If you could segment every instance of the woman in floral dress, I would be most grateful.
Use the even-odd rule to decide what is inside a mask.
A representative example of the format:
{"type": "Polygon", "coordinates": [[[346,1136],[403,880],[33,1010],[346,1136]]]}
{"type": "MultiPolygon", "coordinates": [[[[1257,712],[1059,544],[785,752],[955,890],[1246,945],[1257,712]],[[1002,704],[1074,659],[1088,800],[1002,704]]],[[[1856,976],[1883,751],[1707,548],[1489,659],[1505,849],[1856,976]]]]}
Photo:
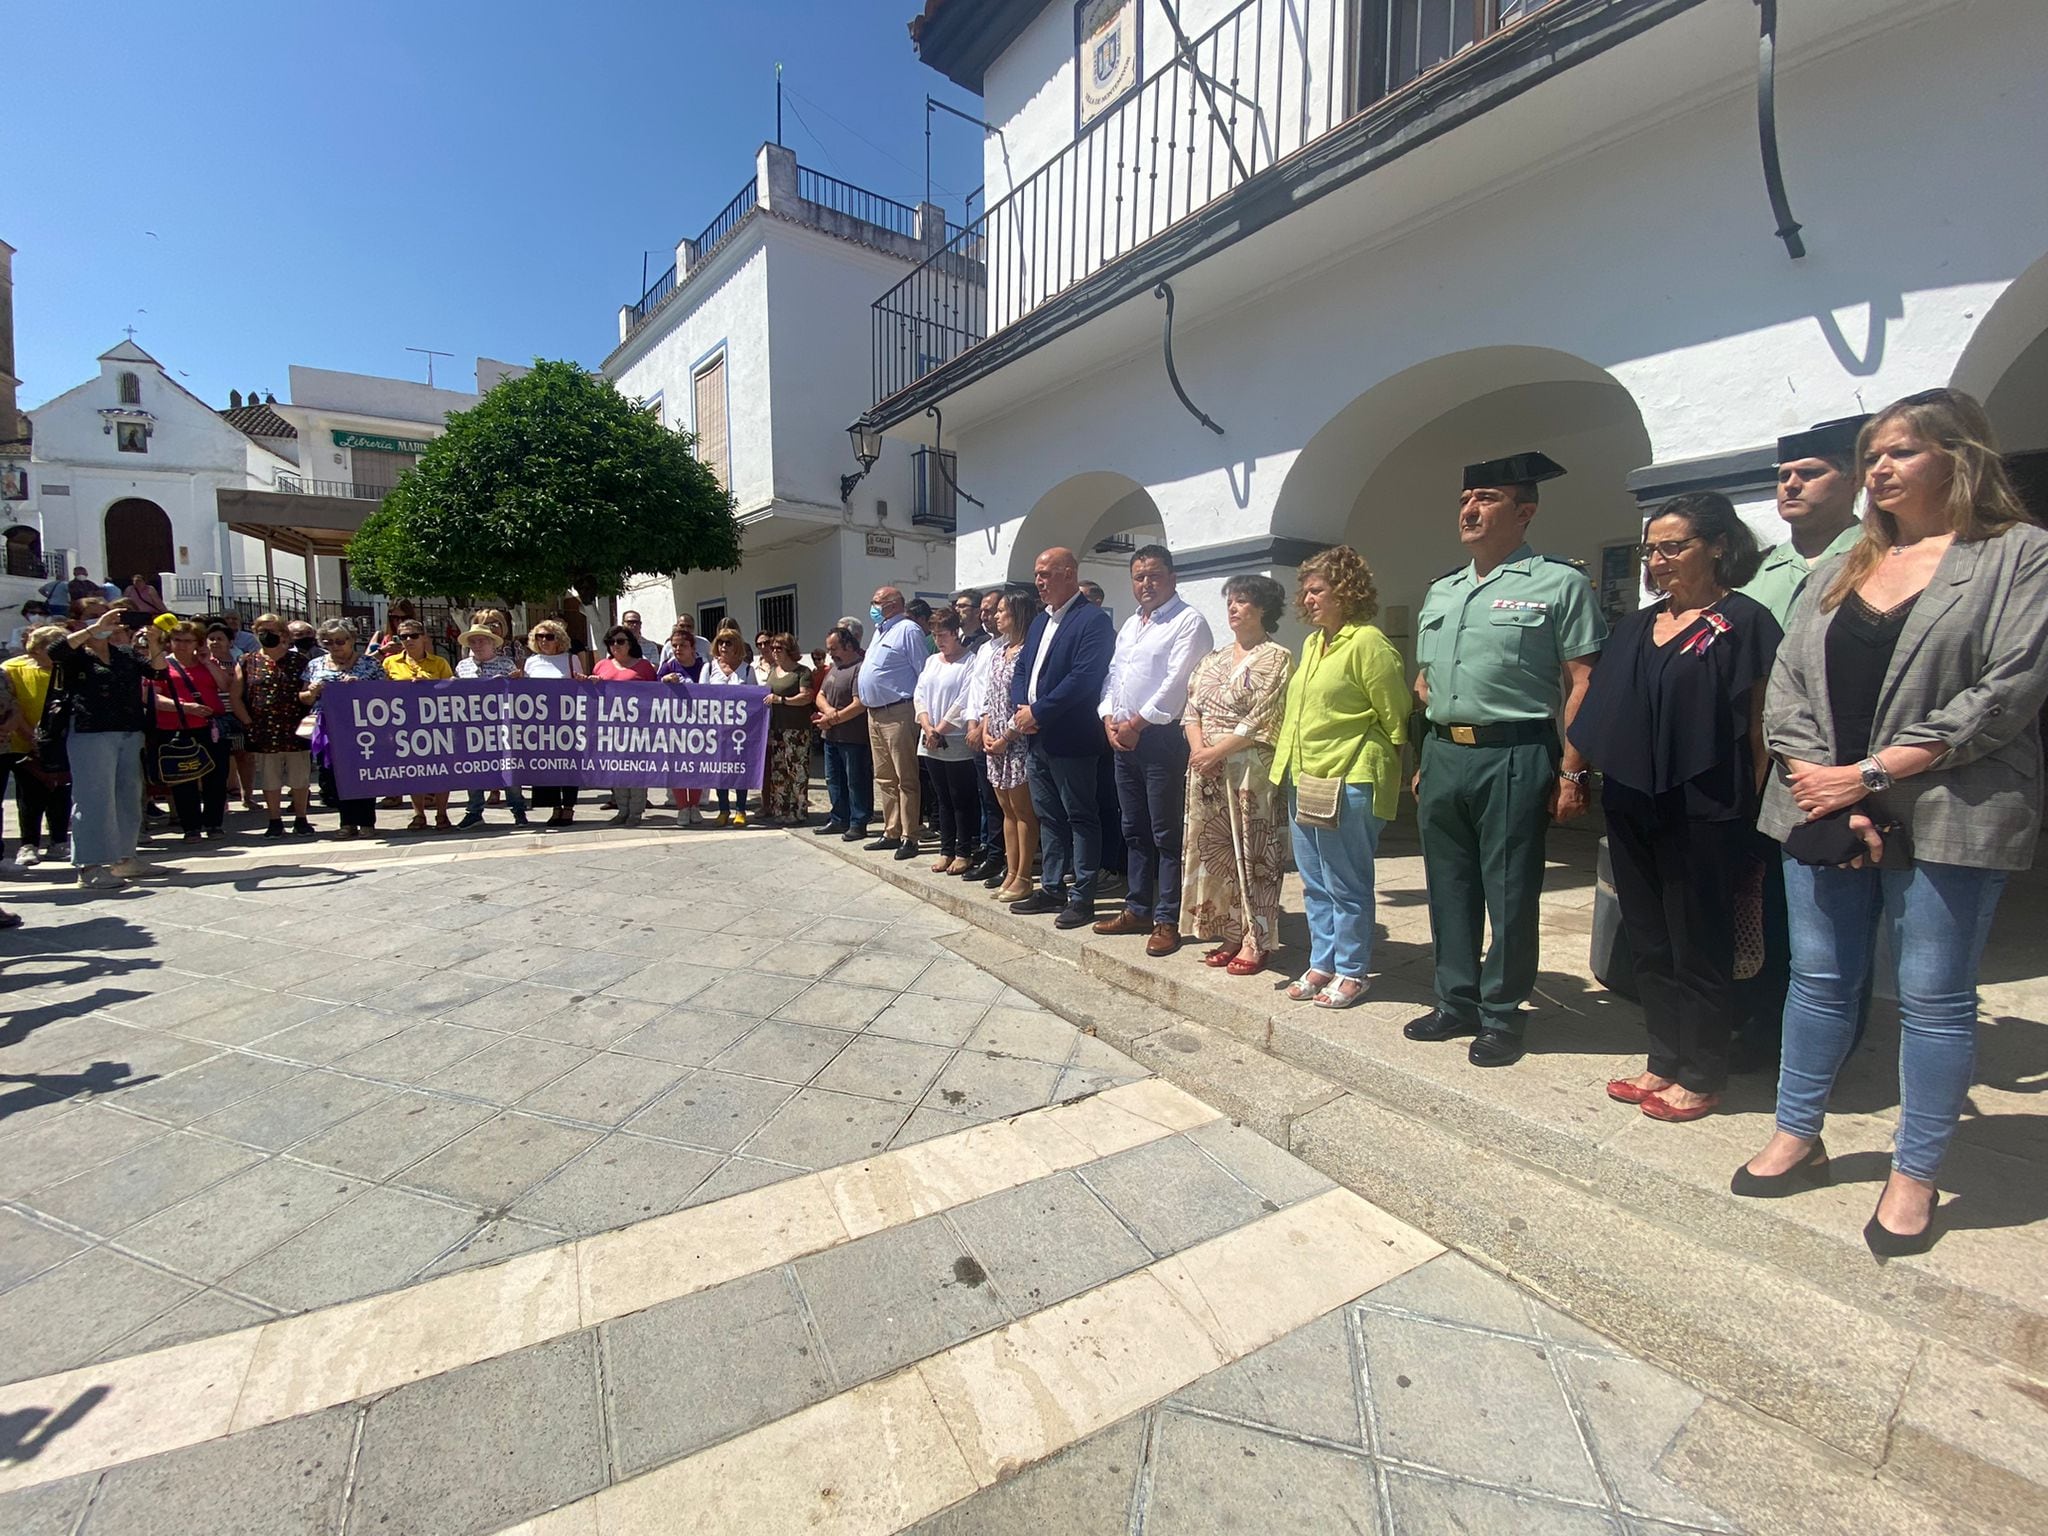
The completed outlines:
{"type": "Polygon", "coordinates": [[[1003,594],[998,609],[998,636],[988,643],[999,647],[991,656],[985,687],[982,733],[988,777],[1002,813],[1007,881],[991,894],[999,901],[1018,901],[1035,890],[1033,868],[1038,854],[1038,822],[1032,806],[1027,774],[1025,738],[1012,729],[1014,712],[1010,693],[1015,667],[1039,604],[1033,592],[1013,589],[1003,594]]]}
{"type": "Polygon", "coordinates": [[[813,732],[809,719],[815,708],[811,668],[800,654],[793,634],[779,633],[768,637],[766,648],[767,669],[765,683],[770,695],[770,730],[762,819],[791,826],[802,825],[808,814],[808,783],[813,732]]]}
{"type": "Polygon", "coordinates": [[[1286,831],[1282,797],[1269,778],[1292,665],[1290,652],[1270,638],[1284,610],[1285,593],[1278,583],[1259,575],[1228,581],[1223,592],[1233,639],[1196,664],[1184,724],[1190,748],[1184,847],[1183,923],[1191,933],[1219,941],[1204,956],[1205,963],[1243,976],[1257,972],[1277,945],[1280,891],[1285,864],[1286,831]]]}

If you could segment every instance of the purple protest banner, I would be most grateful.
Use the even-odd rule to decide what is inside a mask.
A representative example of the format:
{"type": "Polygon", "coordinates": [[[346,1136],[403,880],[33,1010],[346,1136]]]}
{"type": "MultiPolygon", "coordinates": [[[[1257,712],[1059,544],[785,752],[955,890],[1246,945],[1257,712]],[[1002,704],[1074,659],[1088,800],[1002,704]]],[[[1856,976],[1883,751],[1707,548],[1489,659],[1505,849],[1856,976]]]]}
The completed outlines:
{"type": "Polygon", "coordinates": [[[769,722],[766,689],[691,684],[539,679],[496,679],[413,683],[367,682],[331,687],[322,698],[338,794],[343,799],[477,787],[550,785],[760,788],[769,722]]]}

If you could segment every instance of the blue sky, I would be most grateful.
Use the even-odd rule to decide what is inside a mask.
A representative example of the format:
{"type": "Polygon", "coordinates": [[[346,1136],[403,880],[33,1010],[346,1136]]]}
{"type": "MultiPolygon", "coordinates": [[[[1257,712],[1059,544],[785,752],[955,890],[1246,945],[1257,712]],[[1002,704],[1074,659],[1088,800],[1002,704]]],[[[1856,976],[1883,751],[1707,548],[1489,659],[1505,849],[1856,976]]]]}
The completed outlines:
{"type": "MultiPolygon", "coordinates": [[[[125,328],[199,397],[224,406],[229,388],[286,391],[290,363],[422,379],[424,361],[406,346],[439,348],[436,383],[471,388],[474,357],[568,357],[593,367],[616,341],[616,308],[639,294],[643,248],[651,274],[667,268],[676,239],[698,232],[749,178],[755,147],[775,134],[774,64],[784,64],[784,138],[802,163],[912,204],[922,195],[925,93],[979,114],[979,102],[916,61],[905,27],[921,0],[668,0],[290,0],[261,4],[205,0],[108,8],[72,0],[10,0],[0,237],[15,246],[17,368],[28,408],[84,380],[125,328]]],[[[980,131],[935,114],[933,176],[952,217],[980,178],[980,131]]]]}

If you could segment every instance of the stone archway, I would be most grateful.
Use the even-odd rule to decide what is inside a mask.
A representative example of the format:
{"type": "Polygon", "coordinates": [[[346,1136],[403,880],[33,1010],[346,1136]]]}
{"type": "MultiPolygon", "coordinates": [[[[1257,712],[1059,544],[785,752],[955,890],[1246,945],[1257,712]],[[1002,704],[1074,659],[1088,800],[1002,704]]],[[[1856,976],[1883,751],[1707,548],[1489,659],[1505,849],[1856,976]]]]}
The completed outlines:
{"type": "MultiPolygon", "coordinates": [[[[1567,477],[1545,484],[1532,541],[1540,551],[1581,561],[1598,586],[1606,549],[1636,542],[1642,522],[1626,476],[1653,459],[1650,438],[1631,394],[1604,370],[1570,354],[1539,348],[1501,347],[1451,354],[1404,371],[1364,392],[1315,434],[1291,468],[1275,509],[1275,535],[1354,545],[1373,565],[1381,596],[1383,628],[1406,651],[1412,644],[1412,615],[1431,581],[1462,562],[1454,517],[1464,464],[1530,450],[1543,450],[1567,469],[1567,477]]],[[[1631,564],[1614,600],[1631,604],[1637,600],[1631,564]]]]}
{"type": "Polygon", "coordinates": [[[1953,386],[1981,399],[2021,495],[2034,516],[2048,520],[2048,257],[2044,257],[2023,273],[1985,313],[1959,359],[1951,380],[1953,386]]]}
{"type": "Polygon", "coordinates": [[[1164,527],[1160,512],[1146,488],[1127,476],[1111,471],[1090,471],[1067,478],[1041,496],[1018,526],[1011,544],[1008,566],[1010,580],[1029,582],[1037,554],[1052,546],[1073,547],[1087,566],[1093,546],[1105,538],[1134,530],[1157,531],[1164,527]]]}
{"type": "Polygon", "coordinates": [[[127,498],[114,502],[105,512],[103,529],[105,557],[104,577],[115,585],[125,587],[136,573],[148,574],[161,591],[166,575],[176,571],[175,542],[170,518],[158,504],[142,498],[127,498]]]}

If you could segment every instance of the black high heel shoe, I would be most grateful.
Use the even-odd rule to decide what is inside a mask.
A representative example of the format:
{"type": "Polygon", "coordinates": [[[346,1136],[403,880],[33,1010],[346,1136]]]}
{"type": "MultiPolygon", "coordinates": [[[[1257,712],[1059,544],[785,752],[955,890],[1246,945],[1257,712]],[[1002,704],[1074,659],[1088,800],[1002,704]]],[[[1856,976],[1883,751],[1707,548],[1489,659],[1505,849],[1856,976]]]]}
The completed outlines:
{"type": "Polygon", "coordinates": [[[1756,1175],[1745,1164],[1737,1168],[1731,1179],[1731,1192],[1738,1196],[1753,1198],[1779,1198],[1805,1189],[1828,1186],[1831,1182],[1829,1157],[1822,1139],[1817,1137],[1804,1157],[1791,1168],[1774,1175],[1756,1175]]]}
{"type": "Polygon", "coordinates": [[[1874,1256],[1881,1260],[1924,1254],[1931,1248],[1938,1235],[1937,1228],[1941,1203],[1938,1187],[1929,1208],[1927,1225],[1917,1234],[1900,1234],[1882,1225],[1875,1210],[1863,1231],[1864,1240],[1874,1256]]]}

